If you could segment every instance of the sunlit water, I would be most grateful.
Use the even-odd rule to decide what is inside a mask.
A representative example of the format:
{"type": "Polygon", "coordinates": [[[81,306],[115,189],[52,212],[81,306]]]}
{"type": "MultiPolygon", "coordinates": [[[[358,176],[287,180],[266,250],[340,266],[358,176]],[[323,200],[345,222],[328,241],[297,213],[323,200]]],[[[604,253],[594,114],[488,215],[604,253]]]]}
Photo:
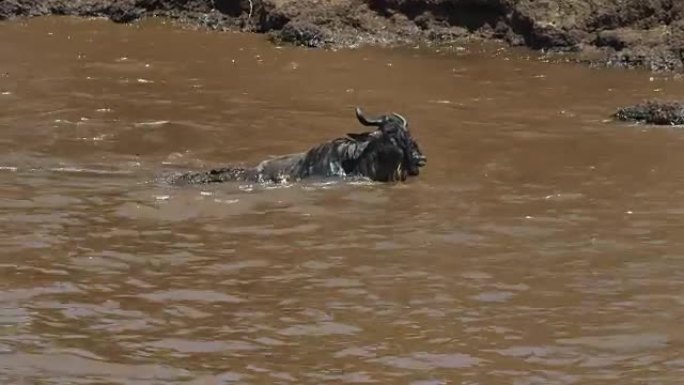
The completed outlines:
{"type": "Polygon", "coordinates": [[[416,49],[328,51],[275,47],[259,36],[184,30],[154,21],[128,27],[99,20],[50,18],[0,24],[0,380],[9,384],[288,384],[367,383],[428,385],[453,384],[680,384],[684,370],[684,132],[681,128],[636,126],[605,121],[616,107],[651,97],[684,97],[683,81],[634,71],[594,70],[579,66],[545,63],[527,53],[476,46],[433,51],[416,49]],[[353,107],[359,105],[372,115],[396,110],[406,117],[429,162],[420,176],[402,185],[321,181],[282,186],[217,185],[173,187],[160,177],[174,171],[256,163],[273,155],[302,151],[322,141],[363,129],[354,119],[353,107]]]}

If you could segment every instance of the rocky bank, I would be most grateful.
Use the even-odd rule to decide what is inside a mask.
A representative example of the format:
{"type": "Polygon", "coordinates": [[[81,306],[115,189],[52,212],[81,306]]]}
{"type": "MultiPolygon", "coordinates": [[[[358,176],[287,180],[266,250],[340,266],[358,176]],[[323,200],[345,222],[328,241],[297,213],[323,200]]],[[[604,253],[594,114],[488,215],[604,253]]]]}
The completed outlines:
{"type": "Polygon", "coordinates": [[[224,30],[239,30],[268,34],[274,41],[314,47],[345,47],[363,44],[378,45],[447,43],[471,38],[500,40],[514,46],[525,46],[547,52],[573,52],[578,60],[594,65],[647,68],[653,71],[684,71],[684,0],[375,0],[37,0],[0,0],[0,20],[46,15],[71,15],[107,17],[116,22],[132,22],[143,17],[156,16],[172,18],[186,24],[224,30]]]}

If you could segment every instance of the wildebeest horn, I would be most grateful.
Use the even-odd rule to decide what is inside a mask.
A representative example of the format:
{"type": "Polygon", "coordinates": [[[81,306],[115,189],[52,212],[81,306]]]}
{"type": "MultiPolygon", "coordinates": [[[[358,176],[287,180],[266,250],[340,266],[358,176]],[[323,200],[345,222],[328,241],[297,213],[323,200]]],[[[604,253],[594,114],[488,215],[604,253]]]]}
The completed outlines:
{"type": "Polygon", "coordinates": [[[393,112],[392,114],[396,117],[400,119],[402,122],[403,127],[407,128],[407,120],[401,115],[397,113],[393,112]]]}
{"type": "Polygon", "coordinates": [[[358,106],[355,110],[357,118],[361,124],[365,125],[366,126],[379,126],[383,124],[385,120],[384,116],[383,118],[370,119],[365,116],[364,115],[362,111],[358,106]]]}

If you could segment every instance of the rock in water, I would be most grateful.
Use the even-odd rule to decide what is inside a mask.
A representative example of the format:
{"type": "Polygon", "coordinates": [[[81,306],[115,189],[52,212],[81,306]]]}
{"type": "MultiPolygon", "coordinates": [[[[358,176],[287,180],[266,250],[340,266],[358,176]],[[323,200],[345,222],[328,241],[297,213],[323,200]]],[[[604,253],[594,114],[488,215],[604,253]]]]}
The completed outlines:
{"type": "Polygon", "coordinates": [[[622,107],[618,109],[614,116],[617,120],[637,122],[659,125],[684,125],[684,104],[678,102],[646,101],[646,102],[638,104],[632,106],[622,107]]]}

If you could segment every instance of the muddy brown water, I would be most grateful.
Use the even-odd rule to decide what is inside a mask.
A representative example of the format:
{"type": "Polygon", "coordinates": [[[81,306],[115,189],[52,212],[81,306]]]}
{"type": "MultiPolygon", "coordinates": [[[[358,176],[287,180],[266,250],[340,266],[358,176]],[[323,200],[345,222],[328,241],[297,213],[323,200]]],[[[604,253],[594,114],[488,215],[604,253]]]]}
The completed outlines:
{"type": "Polygon", "coordinates": [[[679,384],[684,372],[684,131],[678,128],[637,126],[603,121],[616,107],[650,97],[684,97],[682,81],[635,71],[623,72],[544,62],[527,53],[474,45],[437,52],[417,49],[364,49],[334,52],[274,47],[259,36],[184,30],[156,21],[128,27],[99,20],[47,18],[0,24],[0,382],[16,384],[320,384],[325,383],[444,384],[679,384]],[[394,110],[406,116],[429,161],[420,177],[399,185],[321,181],[277,187],[238,185],[171,187],[157,178],[172,171],[255,162],[272,155],[301,151],[319,142],[360,129],[352,112],[357,104],[372,114],[394,110]]]}

